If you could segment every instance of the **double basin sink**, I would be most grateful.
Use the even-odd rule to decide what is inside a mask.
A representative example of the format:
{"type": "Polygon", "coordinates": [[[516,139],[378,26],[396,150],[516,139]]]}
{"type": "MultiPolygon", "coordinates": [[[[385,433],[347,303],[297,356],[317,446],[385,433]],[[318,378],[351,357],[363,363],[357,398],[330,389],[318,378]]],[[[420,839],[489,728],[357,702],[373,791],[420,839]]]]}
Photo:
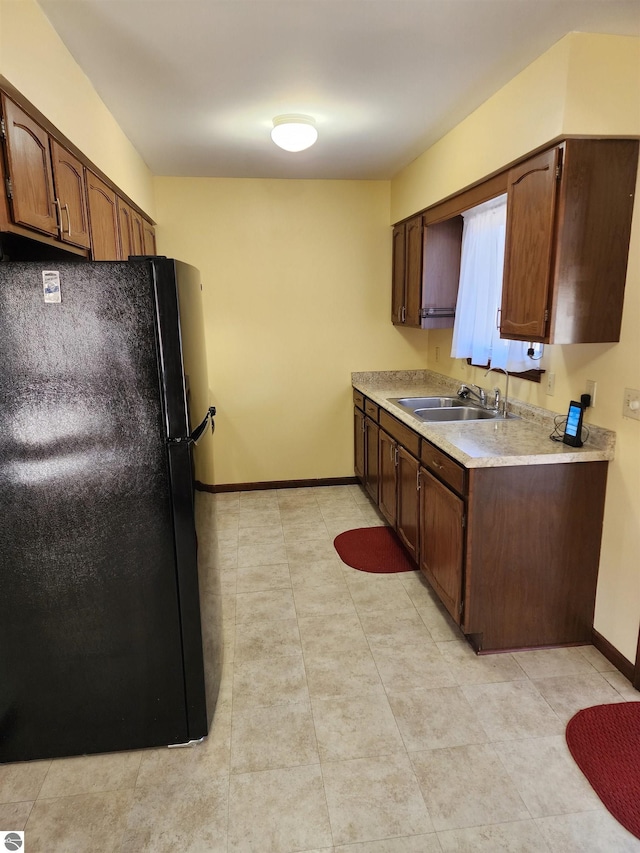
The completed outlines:
{"type": "Polygon", "coordinates": [[[431,396],[429,397],[416,397],[390,398],[389,402],[407,411],[422,421],[429,422],[472,421],[479,420],[494,419],[502,417],[501,413],[478,406],[465,399],[461,399],[457,397],[439,396],[431,396]]]}

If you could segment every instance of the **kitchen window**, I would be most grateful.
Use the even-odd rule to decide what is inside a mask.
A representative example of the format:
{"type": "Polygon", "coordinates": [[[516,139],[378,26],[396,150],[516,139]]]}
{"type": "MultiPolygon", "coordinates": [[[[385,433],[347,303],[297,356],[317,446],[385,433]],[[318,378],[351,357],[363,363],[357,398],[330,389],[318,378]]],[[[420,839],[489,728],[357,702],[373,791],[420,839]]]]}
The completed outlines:
{"type": "Polygon", "coordinates": [[[497,322],[498,311],[501,303],[506,227],[506,210],[507,198],[506,193],[464,212],[460,276],[451,352],[452,357],[469,359],[471,364],[479,366],[490,366],[518,374],[534,370],[538,382],[540,371],[538,365],[542,352],[542,345],[501,339],[497,322]]]}

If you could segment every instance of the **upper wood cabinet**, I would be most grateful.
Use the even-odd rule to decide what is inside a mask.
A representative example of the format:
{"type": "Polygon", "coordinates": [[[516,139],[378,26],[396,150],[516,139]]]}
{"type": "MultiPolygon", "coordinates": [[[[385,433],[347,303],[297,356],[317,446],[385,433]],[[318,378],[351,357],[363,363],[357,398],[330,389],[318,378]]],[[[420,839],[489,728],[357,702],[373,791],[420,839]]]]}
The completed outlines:
{"type": "Polygon", "coordinates": [[[85,173],[83,164],[55,140],[51,140],[51,151],[54,180],[57,197],[56,202],[60,225],[60,239],[64,242],[88,249],[90,245],[90,238],[85,173]]]}
{"type": "Polygon", "coordinates": [[[460,271],[463,223],[463,217],[459,215],[442,222],[425,225],[423,257],[423,277],[421,311],[422,328],[453,328],[458,290],[460,271]]]}
{"type": "Polygon", "coordinates": [[[423,223],[421,215],[394,227],[393,235],[392,311],[392,322],[396,325],[420,328],[421,324],[422,284],[423,223]]]}
{"type": "Polygon", "coordinates": [[[459,279],[462,232],[462,216],[457,216],[443,222],[425,226],[422,214],[393,227],[392,323],[417,328],[440,328],[453,326],[459,279]]]}
{"type": "Polygon", "coordinates": [[[405,306],[406,246],[406,226],[404,222],[393,227],[392,246],[392,299],[391,320],[396,325],[403,325],[403,315],[406,310],[405,306]]]}
{"type": "Polygon", "coordinates": [[[572,139],[511,169],[508,178],[507,225],[500,330],[502,338],[560,344],[619,341],[639,145],[638,140],[576,140],[572,139]]]}
{"type": "Polygon", "coordinates": [[[3,180],[3,192],[0,196],[0,230],[16,234],[86,257],[89,252],[94,260],[126,259],[131,255],[156,254],[154,227],[106,181],[96,175],[89,161],[22,97],[3,83],[4,90],[0,91],[1,119],[0,131],[4,152],[0,151],[0,175],[3,180]]]}
{"type": "Polygon", "coordinates": [[[56,213],[52,166],[48,134],[25,112],[3,94],[2,98],[3,128],[6,145],[6,153],[8,170],[6,191],[10,202],[13,221],[17,224],[56,237],[59,229],[56,213]]]}
{"type": "Polygon", "coordinates": [[[118,220],[120,240],[120,257],[126,261],[130,255],[135,254],[133,249],[134,245],[133,217],[131,209],[121,198],[117,197],[117,202],[118,220]]]}
{"type": "Polygon", "coordinates": [[[132,208],[131,213],[132,243],[132,254],[137,255],[141,255],[145,254],[144,247],[144,230],[142,217],[132,208]]]}
{"type": "Polygon", "coordinates": [[[156,255],[156,244],[155,229],[147,220],[143,220],[143,253],[146,255],[156,255]]]}
{"type": "Polygon", "coordinates": [[[145,249],[145,236],[144,225],[147,224],[148,228],[152,229],[135,210],[122,199],[117,197],[118,218],[120,234],[120,244],[121,258],[125,260],[132,255],[154,254],[155,252],[146,253],[145,249]]]}
{"type": "Polygon", "coordinates": [[[91,237],[92,255],[93,260],[121,260],[118,208],[116,193],[99,178],[91,172],[87,171],[87,187],[91,237]]]}

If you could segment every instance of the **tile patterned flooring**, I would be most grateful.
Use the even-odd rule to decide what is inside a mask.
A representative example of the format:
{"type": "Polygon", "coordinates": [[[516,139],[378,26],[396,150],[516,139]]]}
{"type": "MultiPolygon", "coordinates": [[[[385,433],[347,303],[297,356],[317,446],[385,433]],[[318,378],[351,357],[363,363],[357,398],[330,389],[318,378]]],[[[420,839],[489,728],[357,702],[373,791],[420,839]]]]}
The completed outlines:
{"type": "Polygon", "coordinates": [[[578,709],[594,704],[638,700],[640,695],[592,646],[476,657],[418,572],[372,576],[347,567],[339,560],[331,541],[342,530],[383,523],[359,486],[343,486],[199,496],[199,513],[212,534],[200,544],[221,565],[225,644],[223,683],[212,731],[204,744],[186,749],[161,749],[0,766],[0,829],[26,829],[27,853],[295,853],[426,853],[518,851],[572,853],[640,851],[640,843],[609,815],[571,759],[564,740],[564,725],[578,709]]]}

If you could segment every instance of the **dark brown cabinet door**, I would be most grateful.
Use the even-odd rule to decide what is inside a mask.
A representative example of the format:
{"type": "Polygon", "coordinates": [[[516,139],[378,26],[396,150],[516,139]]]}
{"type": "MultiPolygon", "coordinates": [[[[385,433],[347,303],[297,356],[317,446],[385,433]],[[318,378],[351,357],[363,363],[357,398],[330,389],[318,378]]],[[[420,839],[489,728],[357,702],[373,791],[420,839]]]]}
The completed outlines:
{"type": "Polygon", "coordinates": [[[460,625],[462,593],[464,541],[463,536],[464,502],[425,469],[421,468],[420,510],[420,568],[434,588],[453,619],[460,625]]]}
{"type": "Polygon", "coordinates": [[[547,325],[550,307],[550,293],[555,235],[556,200],[560,163],[560,148],[554,148],[512,169],[509,174],[505,256],[500,325],[501,337],[532,341],[545,341],[547,334],[547,325]]]}
{"type": "Polygon", "coordinates": [[[397,533],[414,560],[418,561],[419,523],[419,513],[420,467],[418,461],[399,445],[398,450],[397,488],[397,533]]]}
{"type": "Polygon", "coordinates": [[[405,223],[394,226],[393,233],[392,289],[392,322],[397,325],[403,325],[403,313],[405,306],[405,279],[406,257],[406,232],[405,223]]]}
{"type": "Polygon", "coordinates": [[[54,236],[58,236],[58,222],[55,209],[55,199],[52,168],[48,134],[22,110],[3,95],[2,102],[6,136],[6,146],[9,178],[11,182],[11,204],[13,221],[17,224],[54,236]]]}
{"type": "Polygon", "coordinates": [[[60,237],[64,242],[84,248],[89,248],[90,240],[89,223],[86,190],[85,170],[83,164],[52,138],[51,143],[51,150],[53,170],[60,222],[60,237]]]}
{"type": "Polygon", "coordinates": [[[156,245],[155,230],[153,226],[145,220],[143,220],[143,250],[145,255],[156,255],[156,245]]]}
{"type": "Polygon", "coordinates": [[[354,406],[354,473],[364,485],[365,473],[365,440],[364,425],[365,417],[363,412],[354,406]]]}
{"type": "Polygon", "coordinates": [[[373,501],[377,504],[378,502],[379,477],[378,473],[379,435],[379,426],[369,418],[367,416],[364,421],[365,427],[365,475],[364,484],[367,492],[373,501]]]}
{"type": "Polygon", "coordinates": [[[422,216],[418,216],[406,223],[406,271],[405,294],[406,313],[404,322],[405,326],[421,328],[422,289],[423,283],[423,250],[424,232],[422,216]]]}
{"type": "Polygon", "coordinates": [[[121,260],[119,236],[118,215],[116,193],[95,175],[87,170],[87,191],[90,221],[92,253],[93,260],[121,260]]]}
{"type": "Polygon", "coordinates": [[[379,509],[390,524],[395,528],[397,515],[397,479],[398,447],[397,442],[380,428],[379,433],[379,465],[378,469],[379,483],[379,509]]]}
{"type": "Polygon", "coordinates": [[[143,219],[135,210],[131,209],[132,248],[132,254],[136,255],[140,255],[144,254],[144,240],[143,219]]]}
{"type": "Polygon", "coordinates": [[[415,327],[421,327],[424,228],[422,215],[418,215],[407,221],[394,226],[393,233],[392,301],[392,322],[396,325],[415,327]]]}
{"type": "Polygon", "coordinates": [[[123,260],[127,260],[131,254],[135,254],[134,249],[133,222],[132,209],[119,197],[117,197],[118,222],[120,241],[120,255],[123,260]]]}

